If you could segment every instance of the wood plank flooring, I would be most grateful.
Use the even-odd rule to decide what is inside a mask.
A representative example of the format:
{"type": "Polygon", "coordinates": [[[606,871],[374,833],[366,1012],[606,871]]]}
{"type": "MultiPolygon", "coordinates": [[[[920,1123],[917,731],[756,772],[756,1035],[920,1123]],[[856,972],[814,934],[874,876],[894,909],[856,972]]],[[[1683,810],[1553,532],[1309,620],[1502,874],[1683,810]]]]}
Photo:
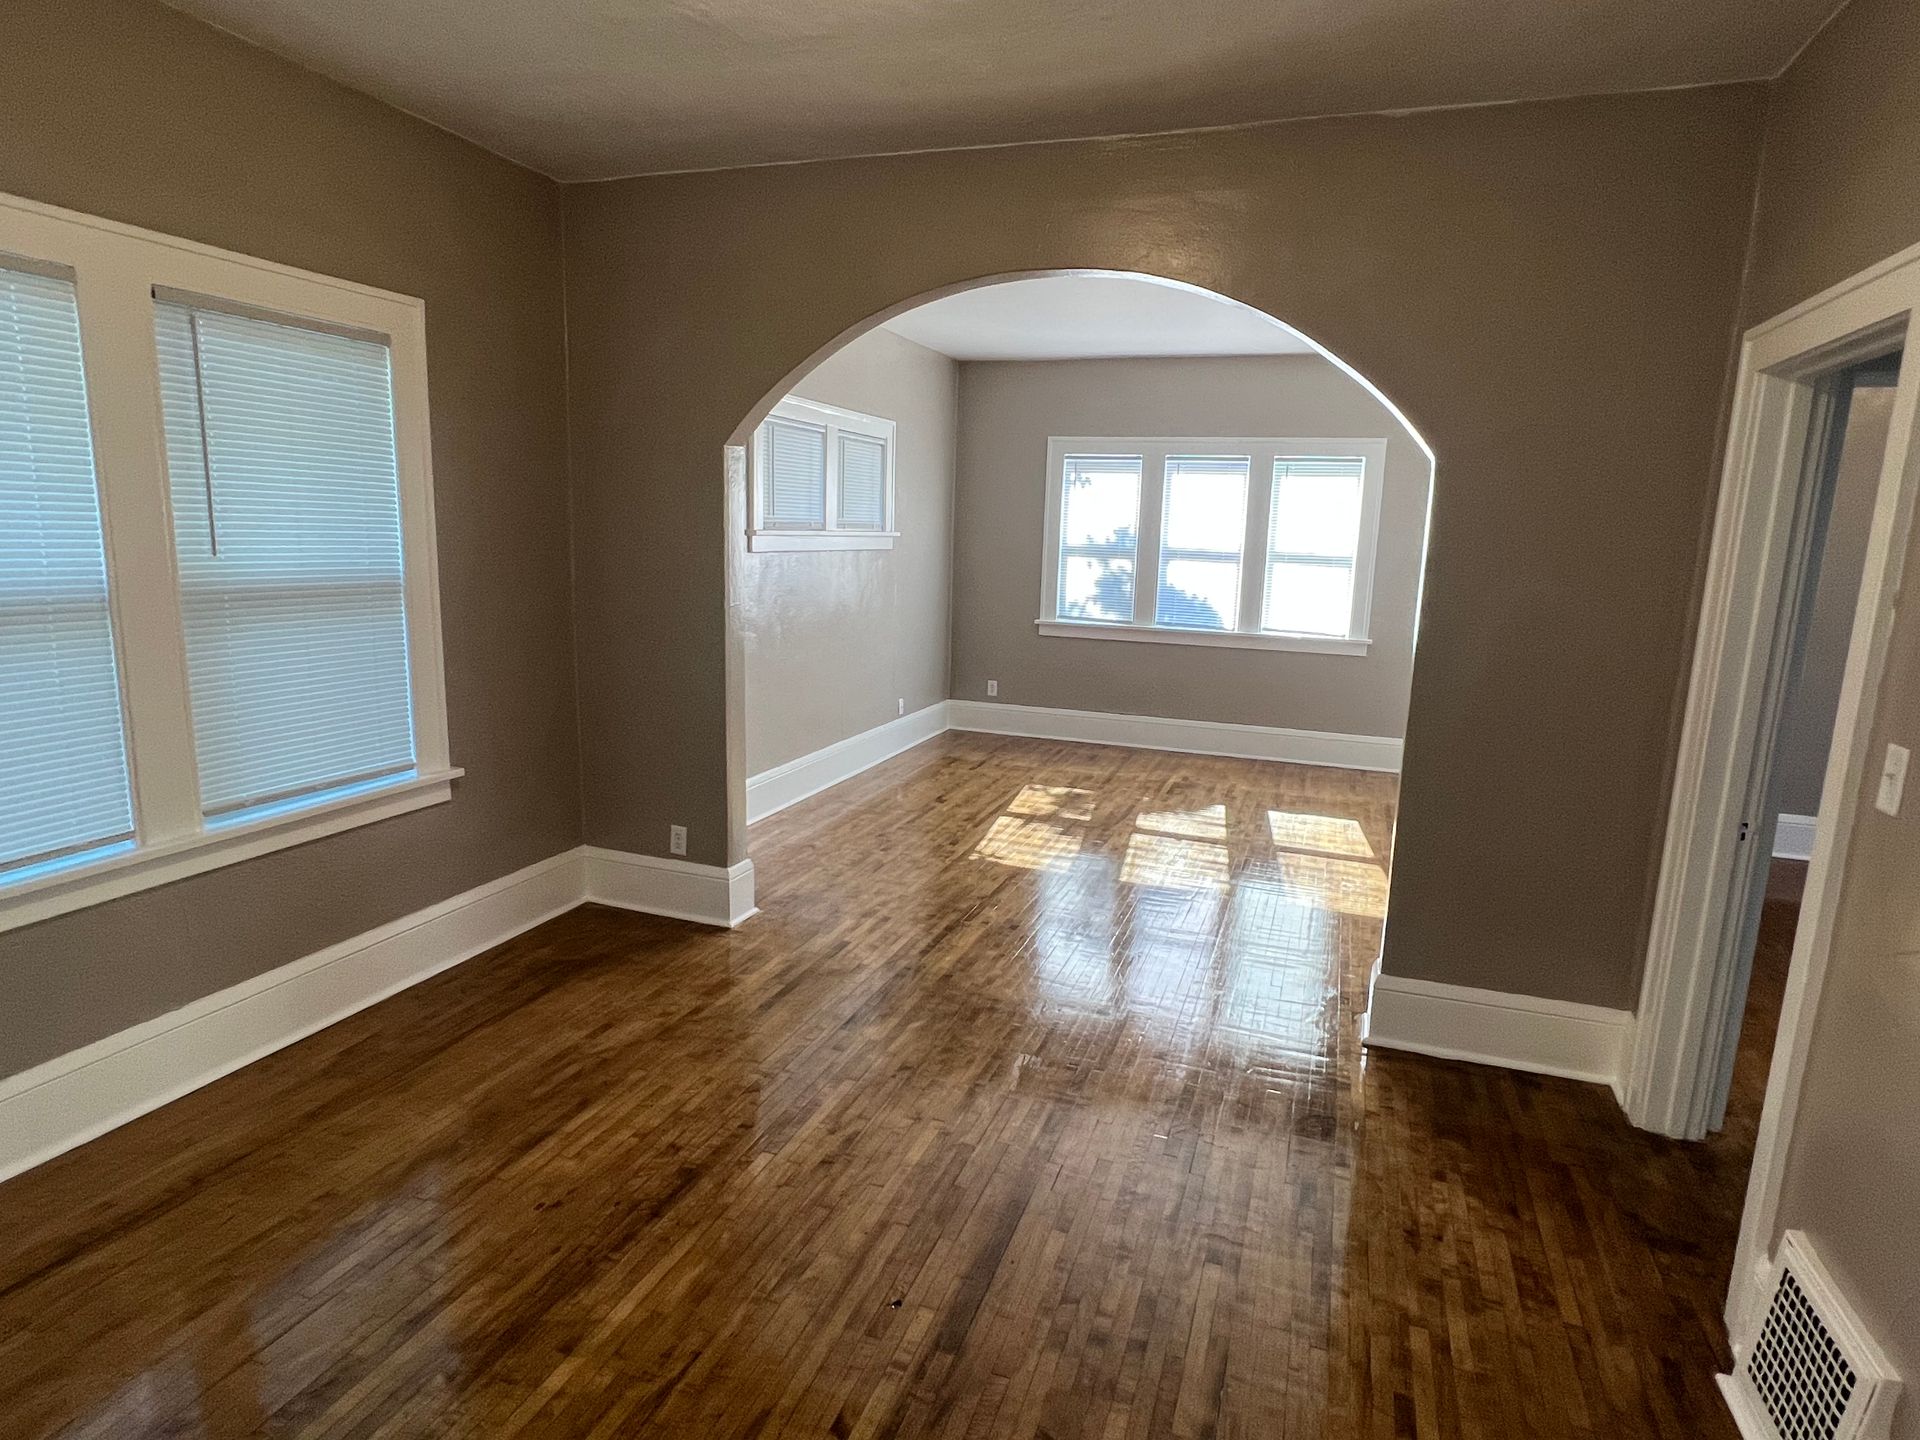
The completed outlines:
{"type": "MultiPolygon", "coordinates": [[[[1234,1437],[1733,1436],[1711,1382],[1726,1360],[1719,1318],[1765,1046],[1752,1038],[1727,1134],[1692,1147],[1632,1132],[1604,1089],[1358,1048],[1366,968],[1378,948],[1395,790],[1386,776],[951,734],[754,829],[763,914],[732,934],[587,906],[0,1188],[0,1435],[143,1436],[1234,1437]]],[[[1790,910],[1768,916],[1773,971],[1790,910]]]]}

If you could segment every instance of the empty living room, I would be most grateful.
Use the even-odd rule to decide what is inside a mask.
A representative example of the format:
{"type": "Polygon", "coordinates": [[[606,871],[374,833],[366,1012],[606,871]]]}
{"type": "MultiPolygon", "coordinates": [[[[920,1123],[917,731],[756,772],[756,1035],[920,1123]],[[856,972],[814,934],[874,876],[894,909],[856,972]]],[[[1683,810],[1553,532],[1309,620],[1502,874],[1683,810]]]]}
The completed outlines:
{"type": "Polygon", "coordinates": [[[8,0],[0,76],[0,1437],[472,1436],[1010,1440],[1920,1440],[1920,801],[1903,793],[1920,726],[1920,613],[1902,598],[1920,534],[1920,10],[1911,0],[1353,0],[1345,6],[900,0],[8,0]]]}

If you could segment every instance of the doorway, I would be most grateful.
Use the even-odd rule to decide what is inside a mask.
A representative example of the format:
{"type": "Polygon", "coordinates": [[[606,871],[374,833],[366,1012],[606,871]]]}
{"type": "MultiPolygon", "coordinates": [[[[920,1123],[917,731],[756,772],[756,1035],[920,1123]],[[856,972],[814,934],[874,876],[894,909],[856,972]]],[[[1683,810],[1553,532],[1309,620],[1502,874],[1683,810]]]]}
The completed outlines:
{"type": "Polygon", "coordinates": [[[1703,1124],[1710,1132],[1725,1125],[1736,1073],[1740,1073],[1742,1124],[1756,1123],[1766,1076],[1766,1056],[1777,1020],[1807,871],[1819,833],[1818,819],[1889,429],[1902,355],[1897,350],[1840,368],[1816,382],[1815,415],[1803,478],[1805,501],[1798,563],[1791,565],[1782,605],[1780,668],[1763,721],[1748,792],[1759,822],[1745,821],[1729,902],[1738,918],[1731,934],[1731,990],[1723,1015],[1703,1124]]]}

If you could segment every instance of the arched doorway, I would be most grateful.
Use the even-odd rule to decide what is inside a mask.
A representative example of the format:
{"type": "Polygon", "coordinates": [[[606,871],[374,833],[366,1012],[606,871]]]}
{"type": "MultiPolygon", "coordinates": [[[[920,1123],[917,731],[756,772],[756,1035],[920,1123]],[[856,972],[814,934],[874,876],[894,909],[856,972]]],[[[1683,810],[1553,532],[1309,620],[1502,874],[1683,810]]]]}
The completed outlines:
{"type": "MultiPolygon", "coordinates": [[[[874,314],[842,332],[794,367],[747,412],[728,439],[725,456],[728,491],[728,590],[729,856],[735,862],[747,857],[746,825],[768,811],[760,782],[772,768],[790,768],[821,745],[832,745],[850,737],[831,725],[775,749],[753,742],[748,687],[757,652],[762,656],[783,637],[768,637],[770,627],[790,633],[803,625],[790,598],[784,611],[769,602],[762,582],[766,572],[778,566],[794,567],[791,552],[819,542],[768,534],[766,509],[772,501],[760,478],[778,458],[767,451],[769,433],[804,441],[819,468],[818,498],[810,511],[803,500],[794,515],[773,517],[775,523],[821,524],[832,498],[826,476],[837,446],[852,445],[864,452],[885,440],[881,429],[862,436],[859,417],[866,413],[860,395],[809,383],[884,329],[911,329],[910,322],[951,309],[962,300],[977,300],[991,292],[1044,310],[1053,302],[1035,298],[1053,281],[1060,290],[1110,288],[1084,309],[1108,306],[1117,292],[1134,292],[1144,300],[1142,313],[1155,317],[1138,323],[1146,326],[1159,325],[1162,311],[1177,311],[1181,303],[1195,308],[1236,338],[1221,343],[1245,348],[1239,351],[1208,350],[1206,340],[1192,340],[1166,354],[1217,360],[1264,353],[1254,332],[1287,339],[1279,353],[1290,352],[1325,375],[1325,379],[1359,397],[1373,413],[1364,423],[1346,419],[1336,423],[1296,412],[1283,425],[1268,417],[1239,420],[1160,419],[1149,426],[1181,438],[1185,449],[1196,436],[1232,435],[1238,448],[1261,452],[1243,463],[1244,470],[1267,469],[1275,463],[1276,453],[1244,438],[1270,436],[1278,429],[1297,437],[1351,436],[1362,429],[1377,433],[1382,445],[1389,430],[1394,438],[1396,470],[1419,471],[1413,487],[1398,478],[1392,500],[1391,528],[1398,548],[1394,556],[1396,593],[1391,607],[1404,633],[1403,673],[1397,681],[1403,722],[1405,688],[1411,672],[1413,634],[1417,620],[1420,580],[1431,491],[1432,451],[1392,401],[1353,367],[1275,317],[1202,287],[1138,272],[1103,270],[1046,270],[987,276],[913,296],[874,314]],[[803,406],[796,414],[775,416],[783,406],[791,408],[797,400],[803,406]],[[780,552],[779,558],[758,553],[763,548],[780,552]],[[1398,493],[1417,486],[1415,498],[1398,493]],[[749,799],[750,779],[756,794],[749,799]]],[[[1239,573],[1248,598],[1246,616],[1219,614],[1233,608],[1233,595],[1208,597],[1189,583],[1184,610],[1169,617],[1175,620],[1199,618],[1200,624],[1173,626],[1183,631],[1253,631],[1252,635],[1144,636],[1211,643],[1284,646],[1279,636],[1258,634],[1264,628],[1250,564],[1239,573]]],[[[1036,574],[1044,567],[1043,552],[1058,555],[1059,504],[1038,524],[1028,515],[1024,537],[1010,541],[1022,566],[1036,574]],[[1042,525],[1054,527],[1051,552],[1042,543],[1042,525]]],[[[1155,564],[1160,546],[1154,539],[1137,559],[1154,572],[1154,583],[1178,592],[1176,565],[1201,582],[1218,576],[1223,567],[1192,556],[1169,560],[1166,570],[1155,564]]],[[[1358,635],[1345,631],[1318,647],[1302,636],[1298,649],[1357,656],[1373,650],[1376,658],[1387,647],[1374,648],[1367,633],[1364,606],[1358,635]]],[[[1068,617],[1059,607],[1086,609],[1089,597],[1071,597],[1057,574],[1046,580],[1052,591],[1038,622],[1030,610],[1019,623],[1029,628],[1048,619],[1089,618],[1083,614],[1068,617]]],[[[1333,723],[1275,726],[1267,714],[1243,711],[1231,722],[1248,729],[1275,728],[1332,735],[1353,732],[1372,735],[1372,728],[1333,723]]],[[[1108,348],[1038,350],[1032,358],[1100,360],[1129,355],[1123,341],[1103,340],[1108,348]]],[[[814,781],[843,772],[831,768],[784,781],[774,799],[788,804],[818,788],[814,781]]],[[[1102,423],[1106,435],[1138,435],[1139,420],[1132,415],[1102,423]]],[[[826,548],[892,547],[899,536],[891,534],[870,542],[844,537],[826,548]]],[[[903,692],[896,701],[888,699],[885,719],[906,717],[909,700],[903,692]]],[[[1037,594],[1043,587],[1022,572],[1010,582],[1024,594],[1037,594]]],[[[864,519],[870,529],[893,531],[883,507],[864,519]]],[[[1087,434],[1087,425],[1055,420],[1049,433],[1087,434]]],[[[878,697],[867,697],[865,726],[879,726],[878,697]]],[[[996,681],[968,675],[968,688],[996,689],[996,681]]],[[[1372,593],[1373,574],[1354,577],[1359,592],[1372,593]]],[[[1264,507],[1273,492],[1254,485],[1249,493],[1264,507]]],[[[1271,591],[1273,577],[1262,562],[1259,590],[1271,591]]],[[[1018,483],[1039,479],[1040,454],[1018,483]]],[[[1267,532],[1250,507],[1245,514],[1251,531],[1267,532]]],[[[1159,714],[1144,701],[1130,707],[1135,716],[1159,714]]],[[[850,563],[842,556],[818,562],[821,569],[850,563]]],[[[1366,518],[1377,534],[1381,514],[1377,505],[1366,518]]],[[[1136,361],[1158,353],[1150,345],[1131,354],[1136,361]]],[[[788,701],[780,713],[791,720],[800,702],[788,701]]],[[[1145,487],[1150,491],[1162,486],[1163,478],[1157,471],[1145,487]]],[[[1148,466],[1165,465],[1167,453],[1154,453],[1148,466]]],[[[1135,650],[1132,659],[1143,660],[1156,652],[1135,650]]],[[[1108,645],[1099,648],[1112,653],[1135,649],[1108,645]]],[[[1396,765],[1399,728],[1392,728],[1396,765]]],[[[1146,598],[1135,591],[1143,610],[1152,608],[1146,598]]],[[[1120,620],[1110,609],[1096,619],[1120,620]]],[[[1109,563],[1102,574],[1111,582],[1114,567],[1109,563]]],[[[1174,715],[1165,718],[1181,722],[1194,717],[1174,715]]],[[[867,414],[867,419],[885,421],[889,417],[867,414]]],[[[1355,474],[1355,496],[1360,494],[1359,474],[1355,474]]],[[[1346,757],[1332,763],[1361,763],[1346,757]]],[[[1310,573],[1303,564],[1295,572],[1310,573]]]]}

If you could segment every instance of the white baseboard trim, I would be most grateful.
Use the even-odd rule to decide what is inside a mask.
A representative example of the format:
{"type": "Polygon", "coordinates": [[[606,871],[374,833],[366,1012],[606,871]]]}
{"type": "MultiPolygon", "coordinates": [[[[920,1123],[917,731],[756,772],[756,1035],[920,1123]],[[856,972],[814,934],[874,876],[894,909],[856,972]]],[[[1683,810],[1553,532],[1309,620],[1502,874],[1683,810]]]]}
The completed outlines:
{"type": "Polygon", "coordinates": [[[1374,982],[1364,1038],[1367,1045],[1605,1084],[1619,1096],[1633,1022],[1630,1012],[1567,1002],[1380,974],[1374,982]]]}
{"type": "Polygon", "coordinates": [[[1774,858],[1802,861],[1809,861],[1812,856],[1817,830],[1816,816],[1780,814],[1777,818],[1772,854],[1774,858]]]}
{"type": "Polygon", "coordinates": [[[949,725],[958,730],[1163,750],[1184,753],[1271,760],[1300,764],[1398,773],[1403,742],[1395,738],[1158,717],[1125,715],[964,700],[949,701],[949,725]]]}
{"type": "Polygon", "coordinates": [[[747,818],[751,824],[825,790],[948,730],[948,702],[941,701],[748,778],[747,785],[747,818]]]}
{"type": "Polygon", "coordinates": [[[32,1168],[441,972],[588,900],[715,926],[734,927],[755,913],[752,862],[725,868],[580,846],[467,891],[0,1081],[0,1181],[32,1168]]]}
{"type": "Polygon", "coordinates": [[[736,927],[757,912],[754,900],[754,870],[752,860],[744,860],[729,868],[696,864],[684,860],[647,856],[589,846],[580,850],[584,860],[584,898],[601,904],[726,928],[736,927]]]}
{"type": "Polygon", "coordinates": [[[576,849],[524,868],[0,1081],[0,1180],[16,1175],[293,1043],[580,904],[582,896],[582,861],[576,849]]]}

